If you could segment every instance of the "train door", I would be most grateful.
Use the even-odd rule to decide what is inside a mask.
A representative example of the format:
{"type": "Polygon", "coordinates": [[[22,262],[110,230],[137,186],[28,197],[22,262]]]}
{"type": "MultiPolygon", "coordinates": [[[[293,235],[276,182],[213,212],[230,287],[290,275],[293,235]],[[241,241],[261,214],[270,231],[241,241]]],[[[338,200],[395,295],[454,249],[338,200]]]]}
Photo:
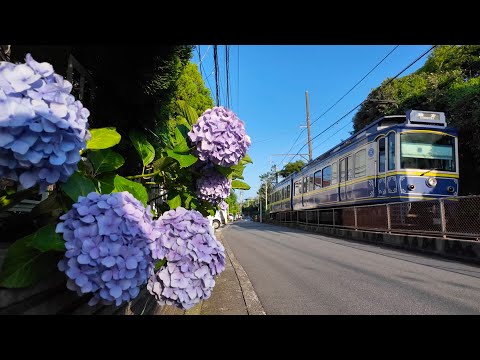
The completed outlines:
{"type": "Polygon", "coordinates": [[[387,159],[386,144],[386,138],[383,136],[377,140],[378,148],[377,155],[378,153],[377,164],[377,176],[376,180],[377,196],[380,197],[387,197],[386,170],[387,159]]]}
{"type": "MultiPolygon", "coordinates": [[[[346,176],[346,181],[348,182],[354,179],[354,168],[353,155],[349,155],[347,159],[346,169],[347,167],[346,176]]],[[[346,199],[350,200],[353,199],[353,184],[349,184],[351,185],[346,185],[346,191],[345,189],[346,195],[346,199]]]]}
{"type": "Polygon", "coordinates": [[[303,180],[302,187],[302,207],[306,206],[305,205],[306,200],[305,199],[305,194],[307,193],[308,189],[308,177],[304,176],[302,182],[303,180]]]}
{"type": "Polygon", "coordinates": [[[339,182],[339,197],[340,201],[345,201],[346,199],[346,191],[347,171],[347,158],[344,158],[340,160],[339,165],[339,171],[340,175],[339,182]]]}

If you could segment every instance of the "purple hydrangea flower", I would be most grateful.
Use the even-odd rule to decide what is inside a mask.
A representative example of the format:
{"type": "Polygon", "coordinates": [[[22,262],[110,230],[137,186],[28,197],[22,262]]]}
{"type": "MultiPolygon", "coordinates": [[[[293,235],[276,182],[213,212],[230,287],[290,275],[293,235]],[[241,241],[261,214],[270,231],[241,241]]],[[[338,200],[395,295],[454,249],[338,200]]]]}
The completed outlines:
{"type": "Polygon", "coordinates": [[[232,184],[232,180],[228,179],[223,175],[214,170],[208,170],[203,172],[202,177],[198,178],[196,183],[197,187],[197,195],[199,199],[205,200],[213,204],[218,204],[229,196],[232,184]]]}
{"type": "Polygon", "coordinates": [[[68,276],[67,287],[81,295],[88,293],[94,294],[89,303],[94,305],[101,301],[104,305],[114,303],[118,306],[125,301],[129,301],[137,296],[142,285],[146,283],[153,270],[153,263],[149,243],[161,236],[153,226],[152,216],[149,209],[127,192],[112,193],[103,195],[93,192],[86,197],[80,196],[70,211],[60,217],[62,221],[57,226],[56,231],[63,234],[66,250],[64,258],[58,263],[58,268],[68,276]]]}
{"type": "Polygon", "coordinates": [[[251,143],[250,137],[246,134],[244,124],[236,115],[233,111],[223,107],[215,107],[205,111],[199,118],[188,135],[192,143],[196,144],[196,153],[200,160],[205,162],[208,161],[220,166],[227,167],[238,164],[241,159],[245,156],[251,143]]]}
{"type": "Polygon", "coordinates": [[[53,67],[47,63],[38,63],[27,53],[25,64],[15,64],[7,62],[0,62],[0,177],[20,182],[23,188],[30,188],[36,184],[40,184],[40,190],[45,191],[48,186],[58,181],[65,182],[77,169],[77,164],[80,159],[79,151],[86,146],[86,141],[90,139],[88,124],[89,111],[71,95],[72,85],[61,76],[54,73],[53,67]]]}
{"type": "Polygon", "coordinates": [[[227,202],[223,201],[221,202],[220,202],[219,206],[221,210],[228,210],[229,206],[227,202]]]}
{"type": "Polygon", "coordinates": [[[183,309],[189,309],[203,299],[208,299],[215,284],[214,277],[222,272],[225,268],[225,258],[224,247],[215,237],[213,229],[208,220],[195,210],[186,210],[182,206],[163,214],[157,221],[155,225],[159,238],[151,246],[153,259],[166,259],[167,263],[148,279],[147,288],[156,298],[160,305],[174,305],[183,309]]]}

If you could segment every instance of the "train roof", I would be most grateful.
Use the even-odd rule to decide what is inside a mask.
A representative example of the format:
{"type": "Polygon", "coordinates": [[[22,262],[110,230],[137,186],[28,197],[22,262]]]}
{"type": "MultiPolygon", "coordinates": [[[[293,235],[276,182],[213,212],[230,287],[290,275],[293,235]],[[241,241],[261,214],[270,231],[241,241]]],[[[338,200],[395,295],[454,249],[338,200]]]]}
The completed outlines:
{"type": "Polygon", "coordinates": [[[408,110],[405,115],[390,115],[384,116],[374,121],[355,133],[347,139],[343,141],[305,165],[300,171],[291,174],[276,185],[277,186],[283,185],[283,183],[300,174],[306,169],[329,157],[329,156],[351,144],[355,141],[366,137],[380,130],[399,124],[403,124],[415,126],[430,126],[436,128],[440,127],[445,128],[447,125],[445,119],[445,115],[443,112],[439,112],[415,110],[408,110]]]}

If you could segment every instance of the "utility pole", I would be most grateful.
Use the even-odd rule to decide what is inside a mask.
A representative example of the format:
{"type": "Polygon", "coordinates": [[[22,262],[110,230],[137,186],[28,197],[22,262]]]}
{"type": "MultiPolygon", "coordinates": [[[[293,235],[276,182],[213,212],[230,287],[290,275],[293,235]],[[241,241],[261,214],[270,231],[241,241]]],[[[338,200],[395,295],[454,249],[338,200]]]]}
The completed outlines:
{"type": "Polygon", "coordinates": [[[243,215],[243,190],[240,190],[240,215],[244,216],[243,215]]]}
{"type": "Polygon", "coordinates": [[[308,92],[308,91],[305,92],[306,98],[306,108],[307,126],[308,138],[309,158],[309,162],[313,161],[312,160],[312,151],[311,132],[310,118],[309,111],[308,92]]]}
{"type": "Polygon", "coordinates": [[[261,224],[262,222],[262,203],[260,195],[259,196],[259,218],[261,224]]]}
{"type": "Polygon", "coordinates": [[[267,191],[268,193],[267,184],[267,180],[265,183],[265,212],[267,211],[268,205],[268,196],[267,191]]]}

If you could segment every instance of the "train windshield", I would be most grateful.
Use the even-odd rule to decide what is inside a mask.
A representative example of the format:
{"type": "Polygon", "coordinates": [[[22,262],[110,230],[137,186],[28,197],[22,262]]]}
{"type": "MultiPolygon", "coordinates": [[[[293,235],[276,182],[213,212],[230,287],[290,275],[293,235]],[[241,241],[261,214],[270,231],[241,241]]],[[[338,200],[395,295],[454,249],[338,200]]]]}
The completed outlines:
{"type": "Polygon", "coordinates": [[[427,169],[455,172],[455,137],[433,133],[401,133],[401,168],[427,169]]]}

